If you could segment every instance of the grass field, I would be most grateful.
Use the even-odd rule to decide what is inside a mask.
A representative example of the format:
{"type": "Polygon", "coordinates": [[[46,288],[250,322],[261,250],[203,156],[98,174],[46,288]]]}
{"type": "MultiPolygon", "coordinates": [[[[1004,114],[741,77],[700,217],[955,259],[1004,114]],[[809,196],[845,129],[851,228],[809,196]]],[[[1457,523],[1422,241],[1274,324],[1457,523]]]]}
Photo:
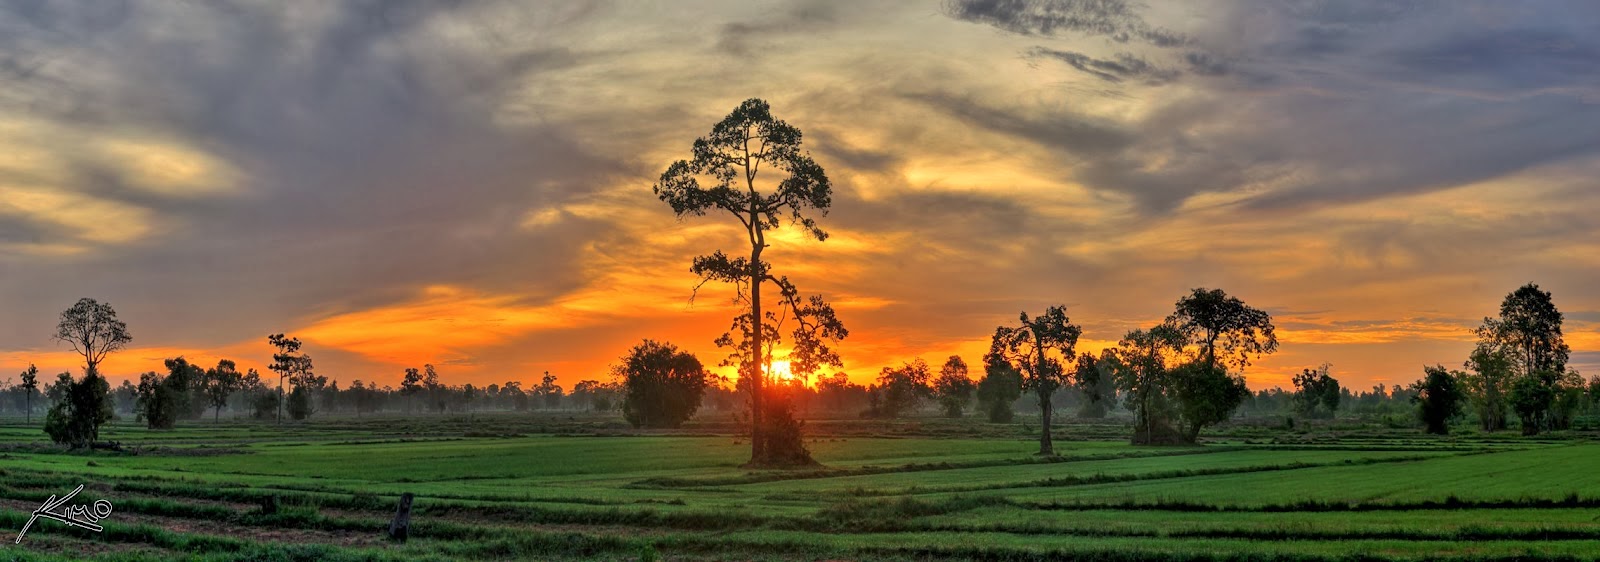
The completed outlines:
{"type": "Polygon", "coordinates": [[[1058,427],[1060,458],[1035,457],[1036,444],[1020,426],[934,420],[891,423],[840,421],[814,423],[811,449],[823,468],[788,471],[741,470],[749,447],[725,427],[710,422],[672,433],[630,433],[611,419],[505,413],[463,418],[337,418],[294,425],[195,422],[174,431],[154,432],[119,423],[106,432],[128,450],[69,453],[53,448],[38,430],[11,419],[0,431],[0,527],[8,529],[0,559],[500,560],[507,559],[724,560],[1042,560],[1076,557],[1107,560],[1594,559],[1600,555],[1600,445],[1581,432],[1530,441],[1512,436],[1424,438],[1410,430],[1357,429],[1289,434],[1243,428],[1210,436],[1202,447],[1133,447],[1114,424],[1058,427]],[[18,545],[14,534],[44,499],[86,485],[76,504],[106,498],[116,507],[99,534],[41,519],[18,545]],[[385,541],[382,532],[403,492],[416,494],[412,539],[402,545],[385,541]],[[261,514],[260,502],[275,495],[281,506],[275,514],[261,514]]]}

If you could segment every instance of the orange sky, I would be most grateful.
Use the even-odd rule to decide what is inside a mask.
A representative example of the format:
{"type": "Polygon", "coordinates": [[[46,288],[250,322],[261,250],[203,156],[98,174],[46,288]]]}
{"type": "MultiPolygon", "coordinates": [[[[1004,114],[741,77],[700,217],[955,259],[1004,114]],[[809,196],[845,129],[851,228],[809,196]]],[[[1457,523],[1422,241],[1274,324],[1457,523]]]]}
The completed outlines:
{"type": "Polygon", "coordinates": [[[258,6],[231,11],[190,4],[140,4],[121,14],[47,3],[0,19],[0,44],[38,63],[0,97],[0,382],[34,362],[45,372],[77,371],[78,359],[48,339],[57,314],[84,295],[114,304],[136,339],[104,364],[112,379],[135,377],[177,354],[206,365],[223,356],[263,370],[269,332],[298,336],[329,378],[397,384],[404,369],[432,362],[451,383],[529,381],[548,369],[564,385],[604,377],[609,364],[643,338],[672,341],[713,365],[724,355],[711,344],[733,315],[727,287],[707,286],[691,304],[693,255],[742,250],[737,224],[714,216],[678,220],[649,190],[659,173],[745,97],[761,97],[794,126],[836,187],[826,243],[776,231],[768,257],[805,292],[827,296],[852,334],[838,348],[857,383],[916,356],[936,365],[954,353],[977,365],[995,326],[1060,303],[1084,330],[1083,349],[1096,350],[1161,319],[1191,287],[1219,287],[1274,315],[1283,348],[1245,372],[1253,388],[1287,385],[1292,373],[1327,362],[1346,387],[1410,383],[1427,363],[1459,367],[1472,343],[1471,329],[1521,283],[1538,282],[1565,312],[1575,368],[1600,372],[1600,214],[1597,69],[1579,53],[1600,51],[1583,18],[1508,5],[1442,5],[1406,10],[1264,7],[1226,2],[1090,6],[1115,32],[1000,11],[983,2],[804,2],[780,4],[518,6],[513,3],[401,8],[377,17],[354,5],[258,6]]]}

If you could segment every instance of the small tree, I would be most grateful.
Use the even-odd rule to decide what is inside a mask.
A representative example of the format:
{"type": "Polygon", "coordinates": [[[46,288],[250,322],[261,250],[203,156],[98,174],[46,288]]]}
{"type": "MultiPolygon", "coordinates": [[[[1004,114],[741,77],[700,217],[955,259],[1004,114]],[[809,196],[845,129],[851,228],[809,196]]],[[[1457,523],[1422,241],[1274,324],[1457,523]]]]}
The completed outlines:
{"type": "Polygon", "coordinates": [[[99,374],[98,365],[111,353],[125,348],[132,339],[124,322],[120,321],[110,303],[101,303],[91,298],[82,298],[60,316],[54,339],[68,344],[83,357],[86,363],[84,378],[79,382],[72,382],[69,374],[65,399],[54,406],[47,417],[47,431],[55,442],[68,444],[75,448],[87,447],[97,439],[100,426],[112,417],[112,405],[108,399],[110,386],[99,374]]]}
{"type": "Polygon", "coordinates": [[[243,384],[243,375],[236,370],[236,365],[232,360],[223,359],[218,362],[217,366],[206,371],[202,389],[207,401],[214,409],[214,422],[220,421],[220,410],[226,406],[231,395],[241,389],[243,384]]]}
{"type": "Polygon", "coordinates": [[[1173,389],[1173,367],[1183,360],[1184,334],[1169,324],[1163,324],[1147,330],[1136,330],[1129,332],[1119,341],[1117,346],[1106,353],[1106,366],[1112,373],[1118,387],[1127,394],[1125,406],[1135,414],[1133,442],[1137,444],[1173,443],[1181,437],[1174,425],[1176,395],[1173,389]]]}
{"type": "Polygon", "coordinates": [[[671,344],[646,340],[633,348],[622,360],[618,374],[624,382],[624,394],[623,413],[626,420],[635,427],[676,428],[691,417],[697,410],[709,376],[697,358],[671,344]]]}
{"type": "Polygon", "coordinates": [[[918,408],[921,404],[922,400],[932,395],[932,390],[929,386],[931,371],[926,362],[919,358],[896,368],[886,367],[882,369],[874,391],[879,394],[877,415],[888,418],[897,418],[918,408]]]}
{"type": "MultiPolygon", "coordinates": [[[[413,396],[422,391],[422,376],[419,370],[415,368],[406,368],[401,385],[400,393],[407,398],[407,409],[408,413],[412,411],[413,403],[413,396]]],[[[510,382],[507,387],[511,386],[510,382]]],[[[518,391],[520,394],[520,387],[518,391]]]]}
{"type": "Polygon", "coordinates": [[[1083,405],[1079,411],[1078,416],[1083,419],[1103,419],[1110,408],[1114,406],[1116,401],[1116,389],[1114,373],[1111,369],[1112,363],[1108,360],[1111,350],[1103,350],[1101,359],[1087,353],[1080,355],[1075,366],[1074,380],[1083,396],[1083,405]]]}
{"type": "Polygon", "coordinates": [[[31,426],[31,416],[32,410],[31,400],[38,388],[38,382],[37,375],[39,371],[36,366],[30,363],[27,369],[21,373],[21,384],[18,386],[23,390],[25,398],[25,422],[31,426]]]}
{"type": "Polygon", "coordinates": [[[548,409],[554,409],[559,408],[561,400],[563,397],[563,388],[559,385],[555,384],[556,377],[545,371],[541,380],[541,384],[536,388],[536,392],[541,398],[543,408],[548,409]]]}
{"type": "Polygon", "coordinates": [[[1070,323],[1063,306],[1051,306],[1040,317],[1032,318],[1024,311],[1019,316],[1021,325],[1016,327],[1001,326],[997,328],[991,342],[991,348],[1023,375],[1024,387],[1034,392],[1041,408],[1042,424],[1039,455],[1054,455],[1051,431],[1053,408],[1051,397],[1058,388],[1072,383],[1066,364],[1074,360],[1076,343],[1081,334],[1081,327],[1070,323]]]}
{"type": "Polygon", "coordinates": [[[1506,427],[1506,411],[1510,393],[1516,377],[1511,357],[1500,347],[1482,340],[1464,365],[1470,370],[1461,379],[1464,390],[1470,397],[1479,417],[1481,429],[1486,432],[1493,432],[1506,427]]]}
{"type": "Polygon", "coordinates": [[[953,355],[948,358],[946,362],[941,368],[940,375],[934,382],[933,393],[944,410],[946,417],[955,418],[960,418],[967,405],[971,400],[976,386],[969,376],[969,370],[967,364],[958,356],[953,355]]]}
{"type": "Polygon", "coordinates": [[[1337,380],[1330,376],[1331,364],[1325,363],[1316,369],[1303,369],[1303,373],[1293,376],[1293,383],[1296,388],[1295,402],[1297,411],[1302,415],[1309,418],[1322,417],[1332,418],[1337,410],[1341,397],[1341,388],[1337,380]]]}
{"type": "Polygon", "coordinates": [[[183,357],[164,360],[169,372],[164,377],[154,372],[149,372],[142,375],[137,389],[139,397],[138,402],[139,417],[144,418],[149,429],[172,429],[177,419],[184,417],[191,407],[191,391],[204,383],[205,371],[199,367],[191,364],[183,357]]]}
{"type": "Polygon", "coordinates": [[[990,352],[985,355],[985,375],[978,383],[976,394],[981,407],[991,423],[1010,423],[1015,415],[1013,405],[1023,392],[1023,379],[1021,374],[1007,362],[994,346],[997,342],[992,342],[990,352]]]}
{"type": "Polygon", "coordinates": [[[1415,394],[1412,400],[1417,406],[1417,417],[1425,424],[1427,433],[1441,435],[1449,434],[1449,421],[1461,413],[1463,402],[1466,398],[1458,381],[1458,374],[1453,374],[1441,366],[1425,367],[1425,378],[1412,384],[1411,389],[1415,394]]]}

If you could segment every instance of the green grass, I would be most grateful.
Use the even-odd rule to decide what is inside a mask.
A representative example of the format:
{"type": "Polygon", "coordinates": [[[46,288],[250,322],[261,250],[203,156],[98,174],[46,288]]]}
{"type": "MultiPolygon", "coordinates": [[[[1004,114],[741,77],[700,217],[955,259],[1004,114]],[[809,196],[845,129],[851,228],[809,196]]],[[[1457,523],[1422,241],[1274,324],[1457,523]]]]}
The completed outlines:
{"type": "Polygon", "coordinates": [[[610,418],[498,414],[467,418],[332,419],[303,424],[197,423],[166,433],[119,425],[107,432],[129,451],[65,452],[47,445],[37,431],[14,424],[0,426],[0,526],[16,529],[42,499],[88,483],[80,502],[102,497],[117,506],[103,534],[71,529],[51,521],[38,522],[21,544],[0,550],[4,559],[210,560],[639,559],[1041,560],[1072,557],[1118,560],[1594,559],[1600,551],[1600,446],[1581,433],[1531,440],[1503,435],[1436,439],[1405,431],[1363,428],[1346,433],[1284,434],[1227,430],[1203,447],[1134,447],[1117,437],[1115,422],[1062,428],[1057,458],[1035,457],[1036,443],[1014,426],[943,420],[900,422],[832,420],[816,424],[811,449],[825,467],[795,471],[743,470],[748,444],[715,419],[682,431],[632,433],[610,418]],[[413,539],[404,545],[384,542],[380,534],[401,492],[416,493],[413,539]],[[265,516],[257,506],[267,495],[279,498],[280,513],[265,516]]]}

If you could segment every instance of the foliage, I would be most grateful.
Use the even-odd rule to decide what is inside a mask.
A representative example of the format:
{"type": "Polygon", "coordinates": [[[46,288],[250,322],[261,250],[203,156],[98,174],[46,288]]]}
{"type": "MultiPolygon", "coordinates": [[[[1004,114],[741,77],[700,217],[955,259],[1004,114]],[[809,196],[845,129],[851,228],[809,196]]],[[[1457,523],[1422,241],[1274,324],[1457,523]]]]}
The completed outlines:
{"type": "Polygon", "coordinates": [[[947,418],[961,418],[967,405],[971,400],[976,387],[975,383],[971,380],[966,362],[959,357],[952,355],[941,368],[940,375],[933,383],[933,394],[943,409],[947,418]]]}
{"type": "MultiPolygon", "coordinates": [[[[792,223],[820,242],[828,236],[805,211],[816,210],[825,215],[831,204],[832,186],[823,169],[801,147],[802,131],[772,116],[767,102],[749,98],[715,126],[709,135],[695,140],[691,159],[673,162],[652,189],[679,217],[702,216],[709,211],[725,211],[744,227],[750,251],[749,257],[731,257],[719,250],[710,255],[696,257],[691,271],[701,278],[701,286],[714,280],[735,285],[735,301],[749,306],[748,311],[735,316],[731,330],[716,341],[719,346],[735,349],[727,364],[735,366],[751,397],[752,463],[774,465],[777,456],[794,457],[788,454],[769,455],[763,448],[770,440],[761,438],[765,379],[780,334],[776,327],[791,317],[795,323],[788,360],[795,375],[809,376],[825,365],[843,365],[828,343],[845,338],[848,333],[829,304],[817,295],[802,299],[799,290],[783,276],[774,276],[762,255],[768,245],[765,233],[781,226],[780,214],[788,213],[792,223]],[[780,290],[782,318],[762,309],[762,285],[772,283],[780,290]],[[757,190],[757,178],[763,169],[782,174],[769,192],[757,190]]],[[[790,449],[803,446],[797,442],[783,444],[790,449]]]]}
{"type": "Polygon", "coordinates": [[[1190,294],[1177,301],[1175,310],[1166,321],[1187,337],[1190,343],[1200,348],[1200,357],[1210,369],[1218,368],[1242,370],[1257,356],[1274,353],[1279,346],[1269,313],[1246,305],[1236,297],[1230,297],[1220,289],[1194,288],[1190,294]],[[1217,353],[1219,346],[1223,352],[1220,358],[1217,353]]]}
{"type": "Polygon", "coordinates": [[[1411,389],[1415,394],[1413,400],[1417,407],[1417,418],[1423,422],[1428,433],[1443,435],[1449,434],[1449,422],[1461,414],[1466,396],[1459,382],[1462,374],[1449,372],[1442,366],[1425,367],[1425,378],[1412,384],[1411,389]]]}
{"type": "Polygon", "coordinates": [[[1536,372],[1520,376],[1513,382],[1510,397],[1511,408],[1520,416],[1522,435],[1537,435],[1546,424],[1546,420],[1556,399],[1557,392],[1554,375],[1546,372],[1536,372]]]}
{"type": "Polygon", "coordinates": [[[81,381],[75,382],[64,372],[55,390],[54,404],[47,415],[45,430],[55,442],[68,444],[74,448],[88,447],[98,438],[100,426],[113,416],[113,404],[108,398],[110,386],[99,374],[98,366],[110,353],[124,348],[132,339],[125,323],[118,319],[110,303],[101,303],[91,298],[83,298],[61,314],[53,339],[67,343],[85,359],[85,375],[81,381]]]}
{"type": "Polygon", "coordinates": [[[1172,443],[1181,438],[1174,426],[1177,414],[1174,391],[1173,370],[1184,361],[1185,335],[1171,324],[1162,324],[1147,330],[1135,330],[1126,334],[1115,347],[1107,350],[1105,362],[1119,389],[1126,393],[1125,406],[1135,413],[1134,442],[1143,444],[1172,443]]]}
{"type": "Polygon", "coordinates": [[[222,408],[226,407],[230,397],[236,392],[244,388],[244,375],[238,372],[234,361],[223,359],[218,362],[217,366],[206,371],[201,385],[203,394],[208,404],[214,408],[214,420],[220,419],[220,412],[222,408]]]}
{"type": "Polygon", "coordinates": [[[646,340],[630,350],[629,354],[622,359],[618,374],[622,380],[624,396],[622,407],[624,418],[635,427],[664,428],[675,428],[691,417],[699,407],[700,400],[710,377],[697,358],[671,344],[646,340]]]}
{"type": "Polygon", "coordinates": [[[54,404],[46,416],[45,431],[55,443],[66,444],[75,449],[89,447],[98,439],[100,426],[111,419],[113,412],[112,404],[108,398],[110,387],[106,380],[91,370],[82,379],[74,381],[65,373],[61,373],[65,380],[61,399],[54,404]]]}
{"type": "Polygon", "coordinates": [[[25,397],[25,423],[31,425],[31,415],[33,410],[32,403],[32,399],[39,386],[37,376],[39,371],[37,367],[30,363],[27,369],[20,373],[21,381],[18,387],[23,389],[25,397]]]}
{"type": "Polygon", "coordinates": [[[915,410],[921,405],[922,400],[932,395],[932,390],[929,385],[931,372],[926,362],[919,358],[896,368],[884,367],[880,373],[877,383],[869,390],[877,395],[874,417],[895,418],[915,410]]]}
{"type": "Polygon", "coordinates": [[[1058,388],[1072,384],[1066,364],[1074,360],[1076,343],[1082,332],[1080,327],[1070,322],[1063,306],[1051,306],[1040,316],[1032,318],[1025,312],[1019,313],[1020,327],[998,326],[992,338],[990,353],[1002,359],[1023,375],[1024,388],[1033,391],[1039,400],[1042,417],[1039,455],[1054,455],[1051,437],[1051,420],[1053,412],[1051,397],[1058,388]]]}
{"type": "MultiPolygon", "coordinates": [[[[1533,436],[1559,418],[1550,411],[1555,405],[1570,353],[1562,332],[1563,315],[1554,304],[1550,292],[1541,290],[1536,284],[1529,283],[1508,294],[1501,304],[1499,317],[1486,317],[1475,331],[1479,339],[1478,348],[1491,363],[1486,366],[1498,377],[1515,377],[1510,382],[1509,404],[1522,420],[1522,434],[1533,436]],[[1495,354],[1503,355],[1511,371],[1510,375],[1499,371],[1504,366],[1496,362],[1495,354]]],[[[1486,389],[1485,401],[1492,399],[1486,389]]]]}
{"type": "Polygon", "coordinates": [[[1551,293],[1539,289],[1537,284],[1529,283],[1507,295],[1503,301],[1497,318],[1484,318],[1482,325],[1474,331],[1479,336],[1480,347],[1501,351],[1511,358],[1518,375],[1525,376],[1540,372],[1563,373],[1571,351],[1562,334],[1563,314],[1554,306],[1551,293]]]}
{"type": "Polygon", "coordinates": [[[1112,369],[1114,359],[1110,349],[1103,351],[1101,357],[1097,358],[1086,353],[1078,357],[1074,377],[1077,387],[1084,397],[1084,405],[1080,408],[1078,416],[1083,419],[1103,419],[1110,408],[1114,407],[1116,402],[1116,388],[1115,375],[1112,369]]]}
{"type": "Polygon", "coordinates": [[[1506,428],[1506,413],[1511,387],[1516,377],[1511,358],[1503,349],[1488,342],[1480,342],[1464,365],[1469,369],[1460,379],[1464,390],[1470,397],[1478,416],[1481,428],[1484,432],[1491,432],[1506,428]]]}
{"type": "MultiPolygon", "coordinates": [[[[277,350],[272,357],[273,361],[268,368],[279,375],[278,393],[280,405],[282,402],[284,382],[286,378],[294,387],[309,386],[320,388],[326,381],[325,377],[314,376],[311,356],[299,352],[303,343],[297,338],[291,338],[281,333],[268,336],[268,342],[277,350]]],[[[301,415],[306,415],[310,413],[308,405],[302,405],[301,415]]],[[[278,412],[278,421],[282,420],[282,407],[278,412]]]]}
{"type": "Polygon", "coordinates": [[[1014,417],[1013,405],[1023,392],[1023,376],[992,348],[984,357],[985,367],[985,375],[978,383],[976,393],[980,406],[991,423],[1009,423],[1014,417]]]}
{"type": "Polygon", "coordinates": [[[1196,443],[1201,429],[1206,426],[1226,421],[1250,393],[1243,377],[1229,374],[1220,367],[1211,367],[1197,361],[1191,361],[1176,369],[1172,378],[1174,395],[1180,422],[1180,434],[1185,443],[1196,443]]]}
{"type": "Polygon", "coordinates": [[[191,401],[191,391],[203,383],[206,371],[180,357],[164,360],[169,373],[165,377],[153,372],[142,373],[137,389],[139,417],[145,421],[150,429],[172,429],[179,418],[187,417],[193,405],[191,401]]]}
{"type": "Polygon", "coordinates": [[[1341,388],[1339,382],[1330,375],[1331,364],[1325,363],[1316,369],[1303,369],[1302,373],[1294,376],[1292,380],[1296,390],[1295,400],[1296,410],[1300,415],[1310,418],[1331,418],[1335,416],[1341,399],[1341,388]]]}

